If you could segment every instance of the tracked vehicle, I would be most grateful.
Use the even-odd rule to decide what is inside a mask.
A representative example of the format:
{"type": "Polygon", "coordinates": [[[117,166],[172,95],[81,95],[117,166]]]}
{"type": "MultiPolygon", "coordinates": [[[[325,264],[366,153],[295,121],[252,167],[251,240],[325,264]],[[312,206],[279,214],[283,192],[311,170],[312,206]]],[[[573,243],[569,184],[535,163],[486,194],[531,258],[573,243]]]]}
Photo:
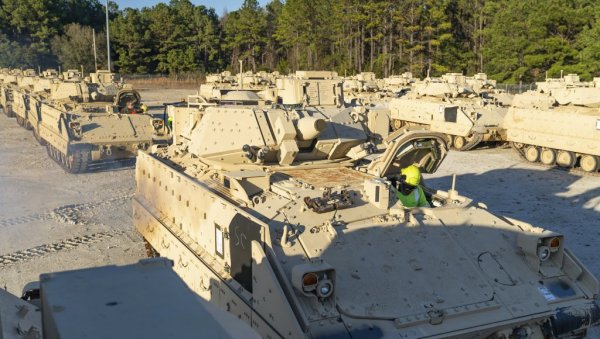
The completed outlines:
{"type": "Polygon", "coordinates": [[[433,208],[407,208],[399,204],[394,184],[401,168],[416,163],[424,174],[435,172],[448,152],[444,133],[408,128],[390,133],[387,113],[362,107],[344,108],[341,83],[331,79],[287,79],[283,92],[292,94],[280,110],[254,106],[208,106],[192,121],[181,126],[180,141],[154,154],[139,153],[136,169],[137,190],[133,202],[133,223],[147,243],[148,254],[172,258],[176,271],[196,293],[243,319],[265,338],[383,338],[537,338],[584,337],[588,327],[598,323],[600,311],[596,303],[600,283],[566,247],[567,241],[563,235],[491,213],[483,206],[456,192],[424,188],[433,208]]]}
{"type": "Polygon", "coordinates": [[[13,69],[4,74],[2,83],[0,85],[0,105],[5,114],[9,117],[15,117],[15,113],[13,110],[13,90],[17,83],[18,76],[22,74],[21,70],[13,69]]]}
{"type": "Polygon", "coordinates": [[[130,88],[116,90],[110,85],[88,82],[75,77],[52,84],[49,96],[41,101],[39,126],[38,131],[41,142],[46,143],[48,154],[70,173],[85,172],[91,162],[126,159],[135,157],[138,150],[146,150],[155,143],[165,143],[168,138],[162,119],[156,119],[140,110],[140,94],[130,88]]]}
{"type": "Polygon", "coordinates": [[[476,93],[466,85],[466,78],[459,74],[446,74],[442,79],[428,79],[415,85],[408,94],[390,101],[389,105],[392,130],[396,130],[408,126],[414,126],[445,134],[450,147],[462,151],[470,150],[481,142],[506,140],[501,125],[508,107],[491,93],[487,92],[476,93]]]}
{"type": "Polygon", "coordinates": [[[274,101],[277,95],[274,84],[274,80],[279,76],[277,72],[270,74],[263,72],[256,73],[249,72],[241,73],[237,75],[231,75],[229,71],[218,74],[208,75],[206,78],[206,83],[202,84],[197,94],[212,102],[220,102],[226,94],[233,91],[250,91],[255,93],[260,96],[263,100],[274,101]]]}
{"type": "Polygon", "coordinates": [[[36,72],[32,69],[24,70],[21,75],[17,76],[17,81],[16,86],[13,86],[12,91],[13,102],[12,109],[15,115],[16,120],[19,125],[31,131],[32,127],[28,122],[29,108],[30,108],[29,99],[30,94],[34,86],[38,79],[36,72]]]}
{"type": "Polygon", "coordinates": [[[580,83],[574,86],[568,82],[552,82],[548,84],[538,84],[538,91],[530,91],[516,96],[512,106],[509,110],[503,124],[506,129],[507,139],[518,153],[526,160],[533,163],[538,163],[549,166],[557,166],[590,174],[597,174],[600,167],[600,88],[597,81],[584,85],[580,83]]]}
{"type": "Polygon", "coordinates": [[[33,88],[28,93],[27,101],[29,106],[28,110],[26,126],[29,126],[32,130],[34,136],[41,145],[46,146],[39,134],[39,127],[41,119],[41,105],[44,99],[49,98],[52,86],[59,81],[58,72],[52,68],[47,70],[43,71],[34,83],[33,88]]]}

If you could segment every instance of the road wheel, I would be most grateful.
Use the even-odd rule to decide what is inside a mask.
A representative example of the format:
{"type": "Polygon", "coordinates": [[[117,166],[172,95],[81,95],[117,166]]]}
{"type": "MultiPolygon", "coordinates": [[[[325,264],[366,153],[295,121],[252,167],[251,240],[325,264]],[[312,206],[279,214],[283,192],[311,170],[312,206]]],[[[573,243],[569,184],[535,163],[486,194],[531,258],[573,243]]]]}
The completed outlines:
{"type": "Polygon", "coordinates": [[[24,125],[25,129],[30,130],[34,129],[33,128],[33,127],[29,121],[28,120],[24,120],[24,125]]]}
{"type": "Polygon", "coordinates": [[[446,135],[447,144],[448,148],[454,147],[453,146],[453,136],[451,135],[446,135]]]}
{"type": "Polygon", "coordinates": [[[559,166],[564,167],[570,168],[574,166],[576,159],[576,157],[574,153],[569,151],[559,151],[557,155],[557,159],[556,161],[559,166]]]}
{"type": "Polygon", "coordinates": [[[392,129],[395,130],[393,131],[398,130],[405,126],[405,122],[401,120],[395,119],[393,119],[392,124],[392,129]]]}
{"type": "Polygon", "coordinates": [[[554,165],[554,164],[556,160],[556,154],[555,150],[551,149],[543,149],[541,152],[540,156],[540,160],[543,164],[548,165],[554,165]]]}
{"type": "Polygon", "coordinates": [[[536,162],[538,161],[540,156],[540,152],[538,148],[535,146],[528,146],[525,151],[525,157],[528,161],[532,162],[536,162]]]}
{"type": "Polygon", "coordinates": [[[587,172],[596,172],[599,168],[600,161],[598,157],[590,155],[582,155],[580,162],[581,169],[587,172]]]}
{"type": "Polygon", "coordinates": [[[24,125],[24,121],[20,116],[16,116],[16,120],[18,125],[23,127],[24,125]]]}
{"type": "Polygon", "coordinates": [[[463,148],[466,144],[466,140],[464,137],[460,136],[454,136],[453,141],[453,145],[455,149],[459,150],[463,148]]]}

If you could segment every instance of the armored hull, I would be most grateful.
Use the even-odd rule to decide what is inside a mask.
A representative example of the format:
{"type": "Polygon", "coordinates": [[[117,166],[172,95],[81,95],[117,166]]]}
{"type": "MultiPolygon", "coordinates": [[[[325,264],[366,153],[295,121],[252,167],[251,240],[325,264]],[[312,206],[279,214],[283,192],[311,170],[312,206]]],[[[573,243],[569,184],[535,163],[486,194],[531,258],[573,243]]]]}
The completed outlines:
{"type": "Polygon", "coordinates": [[[54,83],[48,96],[35,98],[36,109],[39,109],[37,135],[40,141],[46,144],[48,154],[69,172],[76,173],[85,171],[90,163],[95,161],[134,158],[139,150],[145,150],[156,143],[167,143],[168,137],[163,120],[154,118],[140,110],[140,97],[137,91],[129,89],[118,90],[111,85],[72,80],[54,83]]]}
{"type": "Polygon", "coordinates": [[[600,167],[600,118],[598,94],[600,94],[600,88],[583,87],[567,89],[555,89],[548,93],[527,92],[516,97],[515,102],[508,112],[503,125],[507,133],[507,138],[512,144],[516,151],[525,159],[530,162],[576,170],[591,174],[597,174],[600,167]]]}
{"type": "Polygon", "coordinates": [[[9,74],[4,74],[3,81],[0,85],[0,105],[5,114],[9,117],[14,117],[15,114],[12,108],[13,102],[13,87],[16,85],[17,79],[16,75],[12,73],[7,73],[9,74]]]}
{"type": "Polygon", "coordinates": [[[562,235],[497,215],[453,190],[445,191],[424,188],[433,208],[406,208],[399,203],[392,182],[399,177],[399,169],[414,163],[425,173],[434,173],[448,152],[444,134],[408,128],[386,135],[389,122],[384,112],[347,109],[306,108],[288,111],[251,107],[207,107],[187,130],[186,138],[157,154],[139,154],[136,169],[137,190],[133,203],[134,225],[148,243],[149,254],[171,257],[178,273],[196,293],[243,319],[265,338],[368,337],[438,338],[583,337],[588,327],[598,322],[600,313],[596,303],[599,282],[570,252],[562,235]]]}
{"type": "Polygon", "coordinates": [[[146,150],[156,142],[166,142],[165,134],[160,133],[163,128],[162,119],[159,126],[152,125],[158,123],[151,116],[144,114],[133,114],[107,113],[104,107],[89,105],[72,110],[71,108],[58,108],[44,102],[41,105],[41,120],[38,131],[40,139],[46,144],[49,155],[70,172],[76,173],[85,171],[92,161],[132,158],[136,156],[138,150],[146,150]]]}
{"type": "Polygon", "coordinates": [[[398,129],[408,126],[418,126],[425,129],[446,134],[449,145],[457,150],[464,151],[472,149],[481,142],[492,141],[505,141],[504,131],[501,125],[508,109],[507,105],[495,98],[493,93],[483,92],[475,93],[467,84],[464,76],[451,74],[445,79],[434,81],[427,81],[415,85],[409,94],[399,98],[391,100],[389,104],[392,129],[398,129]]]}

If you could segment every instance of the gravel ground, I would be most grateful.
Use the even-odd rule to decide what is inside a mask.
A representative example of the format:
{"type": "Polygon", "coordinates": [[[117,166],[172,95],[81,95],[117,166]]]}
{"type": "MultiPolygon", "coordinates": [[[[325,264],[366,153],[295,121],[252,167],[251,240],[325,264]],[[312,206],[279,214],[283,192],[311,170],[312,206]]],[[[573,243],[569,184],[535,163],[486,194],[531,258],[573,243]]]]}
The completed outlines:
{"type": "MultiPolygon", "coordinates": [[[[125,164],[115,169],[76,175],[67,174],[46,155],[45,148],[37,144],[31,133],[18,126],[14,120],[0,113],[0,286],[18,295],[24,284],[37,279],[40,273],[112,264],[118,265],[136,262],[145,255],[141,239],[132,228],[131,199],[135,189],[133,163],[125,164]]],[[[449,190],[452,174],[457,174],[457,189],[460,194],[485,203],[491,211],[565,234],[567,245],[596,276],[600,278],[600,263],[598,256],[600,245],[600,177],[583,177],[563,171],[548,169],[523,163],[510,148],[481,148],[467,152],[451,152],[436,174],[425,176],[428,186],[449,190]]],[[[194,90],[143,90],[141,95],[157,113],[162,102],[179,101],[194,90]]],[[[590,338],[600,338],[600,331],[596,329],[590,333],[590,338]]]]}

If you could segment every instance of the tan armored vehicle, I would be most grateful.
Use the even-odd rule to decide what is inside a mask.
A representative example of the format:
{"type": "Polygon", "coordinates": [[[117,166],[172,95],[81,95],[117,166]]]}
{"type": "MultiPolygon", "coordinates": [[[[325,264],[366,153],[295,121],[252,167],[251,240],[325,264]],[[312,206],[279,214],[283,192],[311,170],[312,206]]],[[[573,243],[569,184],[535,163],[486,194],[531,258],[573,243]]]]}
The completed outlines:
{"type": "Polygon", "coordinates": [[[49,97],[52,85],[58,82],[59,80],[57,71],[53,69],[49,69],[42,72],[41,76],[38,77],[34,83],[33,88],[28,93],[27,101],[29,105],[27,111],[28,112],[26,126],[32,129],[34,135],[40,144],[45,145],[45,144],[39,135],[39,126],[41,118],[41,104],[43,100],[49,97]]]}
{"type": "Polygon", "coordinates": [[[222,73],[214,75],[208,75],[206,78],[206,83],[202,84],[197,94],[212,102],[220,102],[228,92],[235,91],[250,91],[256,93],[264,100],[273,102],[277,95],[273,80],[279,75],[277,74],[269,74],[265,72],[254,73],[252,72],[239,73],[238,75],[232,75],[227,71],[222,73]]]}
{"type": "Polygon", "coordinates": [[[27,129],[32,129],[32,126],[28,123],[29,105],[29,96],[33,88],[35,83],[38,79],[36,72],[32,69],[24,70],[21,75],[17,76],[17,82],[16,86],[13,86],[12,92],[13,102],[12,109],[15,115],[18,124],[27,129]]]}
{"type": "Polygon", "coordinates": [[[81,81],[75,77],[70,80],[60,81],[52,85],[49,96],[42,101],[40,107],[39,138],[46,143],[49,155],[70,172],[75,173],[85,171],[91,161],[123,159],[135,157],[138,150],[146,150],[156,142],[166,142],[168,136],[162,119],[155,119],[140,108],[140,96],[138,92],[129,88],[116,91],[110,85],[81,81]]]}
{"type": "Polygon", "coordinates": [[[10,73],[3,75],[3,81],[0,87],[0,105],[5,114],[9,117],[14,117],[15,115],[12,107],[13,105],[13,90],[17,83],[17,77],[22,74],[21,70],[14,69],[8,72],[10,73]]]}
{"type": "Polygon", "coordinates": [[[0,339],[46,339],[87,338],[92,339],[125,338],[189,338],[201,336],[205,338],[260,338],[249,326],[200,298],[186,286],[172,270],[172,262],[164,259],[153,259],[126,266],[109,266],[61,272],[42,274],[39,283],[26,286],[21,300],[0,288],[0,339]]]}
{"type": "Polygon", "coordinates": [[[381,79],[377,79],[375,73],[371,72],[363,72],[353,76],[344,78],[343,89],[344,87],[344,98],[349,105],[374,105],[385,102],[390,93],[384,91],[379,87],[381,79]]]}
{"type": "Polygon", "coordinates": [[[556,165],[565,168],[576,168],[588,173],[597,173],[600,167],[600,87],[580,86],[558,86],[555,83],[537,87],[546,93],[530,91],[516,96],[512,106],[507,113],[503,126],[506,130],[507,140],[511,142],[513,146],[527,161],[540,163],[550,166],[556,165]]]}
{"type": "Polygon", "coordinates": [[[417,126],[429,130],[445,134],[450,146],[457,150],[463,151],[470,150],[481,142],[490,141],[504,141],[504,133],[501,125],[508,107],[491,93],[483,92],[478,94],[466,85],[466,77],[459,74],[449,73],[441,79],[428,79],[415,85],[408,94],[390,101],[389,106],[392,129],[396,130],[409,126],[417,126]]]}
{"type": "Polygon", "coordinates": [[[411,86],[419,80],[414,78],[411,72],[406,72],[400,75],[394,75],[387,78],[382,79],[380,87],[385,91],[398,95],[400,95],[410,90],[411,86]]]}
{"type": "Polygon", "coordinates": [[[596,303],[600,283],[566,247],[565,236],[495,214],[452,189],[447,191],[424,188],[432,208],[407,208],[401,205],[392,182],[400,179],[399,169],[415,163],[423,173],[434,173],[448,152],[444,134],[407,128],[388,134],[389,122],[387,113],[362,107],[344,108],[341,81],[330,78],[332,74],[308,73],[282,80],[281,92],[291,95],[281,98],[283,110],[252,106],[207,106],[195,121],[184,126],[187,137],[155,154],[139,153],[136,172],[137,189],[133,204],[134,225],[148,243],[148,253],[173,259],[176,271],[196,293],[243,319],[265,338],[367,337],[430,338],[526,338],[583,337],[588,327],[598,322],[600,311],[596,303]]]}

